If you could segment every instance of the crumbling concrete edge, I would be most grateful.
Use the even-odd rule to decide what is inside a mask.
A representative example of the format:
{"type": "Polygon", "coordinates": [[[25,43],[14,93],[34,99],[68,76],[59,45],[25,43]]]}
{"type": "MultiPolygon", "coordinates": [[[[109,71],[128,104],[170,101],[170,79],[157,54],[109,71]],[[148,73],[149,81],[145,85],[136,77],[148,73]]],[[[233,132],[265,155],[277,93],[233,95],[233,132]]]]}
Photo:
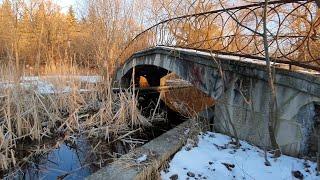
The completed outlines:
{"type": "Polygon", "coordinates": [[[85,179],[92,180],[96,180],[109,179],[118,180],[141,179],[147,179],[154,178],[156,173],[162,165],[168,161],[177,151],[181,149],[188,139],[194,139],[203,129],[205,120],[198,120],[190,119],[179,125],[173,129],[156,138],[148,143],[142,146],[123,156],[118,160],[103,168],[97,172],[85,179]],[[147,155],[147,160],[141,163],[137,163],[137,158],[142,157],[140,156],[147,155]]]}

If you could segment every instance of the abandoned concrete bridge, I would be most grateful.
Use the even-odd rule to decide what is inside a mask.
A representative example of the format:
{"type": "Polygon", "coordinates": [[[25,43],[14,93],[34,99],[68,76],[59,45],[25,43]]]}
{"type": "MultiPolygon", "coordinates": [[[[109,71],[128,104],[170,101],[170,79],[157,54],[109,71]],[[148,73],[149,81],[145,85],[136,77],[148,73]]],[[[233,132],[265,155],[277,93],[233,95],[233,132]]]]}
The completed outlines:
{"type": "MultiPolygon", "coordinates": [[[[116,79],[122,87],[129,87],[134,77],[137,81],[140,76],[144,76],[149,82],[151,86],[159,86],[161,78],[171,72],[175,73],[181,78],[190,82],[196,87],[216,100],[216,104],[213,111],[214,117],[214,125],[216,130],[225,133],[233,135],[234,133],[228,122],[231,121],[234,125],[239,137],[255,144],[262,146],[269,143],[267,118],[269,98],[267,94],[269,90],[265,61],[228,55],[219,55],[193,50],[165,47],[156,47],[135,53],[117,72],[116,79]]],[[[292,71],[288,69],[288,65],[274,63],[278,113],[277,111],[278,121],[276,128],[276,132],[277,140],[283,152],[287,154],[295,155],[307,153],[311,134],[315,124],[316,110],[320,104],[320,75],[316,73],[292,71]]]]}
{"type": "MultiPolygon", "coordinates": [[[[130,41],[115,61],[117,69],[114,79],[121,88],[130,88],[134,83],[137,87],[141,76],[146,78],[150,86],[157,88],[160,84],[160,79],[170,73],[174,73],[182,79],[187,81],[200,90],[215,100],[214,107],[208,107],[207,112],[198,113],[212,122],[216,131],[233,136],[237,135],[241,139],[245,140],[262,147],[271,146],[268,129],[270,102],[268,77],[266,62],[271,62],[274,75],[277,111],[276,118],[277,120],[273,128],[278,143],[283,153],[295,156],[304,156],[316,151],[311,145],[316,143],[314,137],[315,132],[320,133],[320,54],[319,50],[320,40],[320,4],[318,0],[281,0],[277,1],[250,3],[236,7],[227,7],[221,3],[218,9],[197,13],[195,4],[190,6],[190,11],[183,15],[161,21],[141,32],[130,41]]],[[[152,169],[157,169],[179,149],[187,137],[184,136],[186,127],[193,128],[197,126],[194,121],[190,120],[184,125],[167,132],[155,140],[138,149],[136,153],[157,152],[162,155],[153,163],[156,167],[149,167],[149,174],[152,174],[152,169]]],[[[121,171],[121,165],[116,163],[96,174],[93,179],[104,177],[111,174],[118,179],[130,179],[131,175],[144,177],[147,171],[143,170],[139,167],[133,168],[128,171],[121,171]]]]}

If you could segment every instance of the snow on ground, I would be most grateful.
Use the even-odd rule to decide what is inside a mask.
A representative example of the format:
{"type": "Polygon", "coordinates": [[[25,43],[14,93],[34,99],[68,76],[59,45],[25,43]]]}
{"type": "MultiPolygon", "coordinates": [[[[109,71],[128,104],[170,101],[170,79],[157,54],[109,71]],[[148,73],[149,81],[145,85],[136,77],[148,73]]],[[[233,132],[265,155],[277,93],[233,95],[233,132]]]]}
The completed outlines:
{"type": "Polygon", "coordinates": [[[239,180],[255,179],[260,180],[273,180],[296,179],[302,179],[313,180],[320,180],[320,176],[316,176],[316,163],[295,158],[283,155],[278,158],[271,158],[270,154],[267,156],[272,166],[266,166],[265,163],[263,150],[249,144],[247,142],[241,141],[241,147],[237,150],[234,145],[230,144],[231,140],[230,137],[221,134],[208,132],[208,133],[199,136],[199,141],[197,145],[193,147],[189,144],[182,148],[173,158],[169,165],[169,168],[161,172],[161,176],[163,180],[176,179],[203,179],[226,180],[232,179],[239,180]]]}
{"type": "Polygon", "coordinates": [[[48,75],[46,76],[25,76],[21,77],[21,81],[36,81],[45,79],[47,80],[64,79],[68,79],[77,80],[82,82],[95,83],[101,82],[102,78],[101,76],[89,76],[71,75],[48,75]]]}
{"type": "MultiPolygon", "coordinates": [[[[72,91],[72,88],[66,85],[66,86],[58,88],[54,83],[51,82],[57,82],[64,81],[68,82],[75,81],[87,83],[98,83],[102,81],[102,77],[100,76],[63,76],[59,75],[59,76],[25,76],[21,77],[20,82],[19,84],[23,87],[27,89],[32,89],[36,91],[41,94],[46,94],[63,93],[67,93],[72,91]]],[[[14,88],[15,86],[14,82],[6,81],[2,81],[4,82],[0,82],[0,88],[14,88]]],[[[85,89],[81,89],[78,91],[83,92],[88,91],[85,89]]]]}

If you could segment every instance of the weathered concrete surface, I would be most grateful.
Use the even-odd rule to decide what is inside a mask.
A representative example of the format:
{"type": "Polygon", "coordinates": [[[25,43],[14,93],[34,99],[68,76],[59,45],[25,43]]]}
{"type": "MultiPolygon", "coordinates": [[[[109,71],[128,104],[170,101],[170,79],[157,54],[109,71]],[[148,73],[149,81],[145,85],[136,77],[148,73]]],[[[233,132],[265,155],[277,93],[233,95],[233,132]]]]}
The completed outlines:
{"type": "MultiPolygon", "coordinates": [[[[261,146],[270,145],[269,139],[267,119],[269,99],[267,95],[268,91],[268,84],[263,81],[254,81],[254,79],[249,79],[246,83],[246,79],[237,79],[236,82],[230,87],[226,91],[219,99],[220,103],[217,104],[215,108],[215,126],[217,130],[228,134],[235,135],[228,121],[230,117],[240,138],[261,146]],[[238,85],[242,83],[242,87],[238,85]]],[[[308,144],[306,143],[310,137],[314,123],[314,103],[319,102],[319,98],[313,96],[306,93],[282,86],[277,85],[278,122],[276,126],[276,133],[277,139],[282,151],[286,154],[297,156],[298,155],[305,155],[307,152],[308,144]]]]}
{"type": "Polygon", "coordinates": [[[92,180],[107,179],[117,180],[146,179],[153,179],[155,175],[160,167],[165,162],[182,147],[189,138],[194,139],[201,131],[203,125],[198,123],[198,121],[194,120],[187,120],[187,121],[178,126],[146,144],[143,146],[124,156],[120,159],[95,173],[86,179],[92,180]],[[147,161],[138,164],[135,160],[143,155],[147,155],[147,161]]]}
{"type": "MultiPolygon", "coordinates": [[[[263,63],[245,59],[238,59],[228,56],[212,56],[207,53],[202,53],[186,50],[173,50],[172,48],[160,47],[136,53],[131,57],[117,73],[116,80],[123,86],[129,86],[133,67],[137,68],[135,74],[143,75],[156,83],[158,78],[164,76],[166,71],[174,72],[183,79],[188,81],[201,90],[209,95],[217,101],[215,109],[215,128],[219,131],[224,133],[233,135],[234,133],[228,122],[232,121],[235,125],[237,133],[241,139],[247,140],[257,145],[262,146],[270,145],[267,128],[267,119],[269,99],[267,95],[269,90],[267,81],[268,77],[263,63]],[[155,67],[150,72],[145,69],[151,66],[155,67]],[[139,69],[144,69],[144,72],[139,74],[139,69]],[[155,73],[158,67],[160,74],[155,73]]],[[[276,83],[278,114],[278,122],[275,127],[278,142],[282,150],[286,154],[295,155],[304,154],[307,150],[307,142],[309,138],[314,121],[313,114],[313,108],[314,104],[320,103],[320,77],[316,75],[294,72],[281,68],[276,68],[275,85],[276,83]],[[308,117],[303,115],[308,113],[308,117]]]]}

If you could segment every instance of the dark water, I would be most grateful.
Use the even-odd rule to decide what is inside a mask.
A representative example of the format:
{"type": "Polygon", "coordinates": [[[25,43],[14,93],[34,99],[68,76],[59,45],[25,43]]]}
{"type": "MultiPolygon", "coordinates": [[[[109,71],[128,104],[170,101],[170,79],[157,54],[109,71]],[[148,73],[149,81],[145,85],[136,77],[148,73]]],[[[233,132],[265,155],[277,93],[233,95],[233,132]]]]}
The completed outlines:
{"type": "MultiPolygon", "coordinates": [[[[8,179],[67,179],[71,180],[76,179],[83,179],[93,173],[99,169],[99,164],[104,165],[106,163],[111,161],[112,157],[105,154],[100,154],[96,152],[93,152],[93,143],[86,139],[79,136],[76,140],[72,140],[72,142],[68,140],[60,142],[58,141],[53,145],[49,143],[36,147],[39,148],[43,148],[42,151],[46,148],[48,148],[48,152],[42,152],[32,155],[29,162],[23,167],[21,169],[6,177],[3,178],[8,179]]],[[[32,148],[37,148],[34,146],[30,147],[28,151],[32,151],[32,148]]],[[[104,148],[113,149],[109,147],[109,146],[104,148]]]]}
{"type": "MultiPolygon", "coordinates": [[[[102,139],[103,140],[95,139],[88,139],[82,136],[69,138],[66,140],[50,140],[47,142],[40,145],[22,144],[17,151],[18,155],[21,159],[30,155],[29,161],[23,164],[19,170],[16,169],[12,172],[8,173],[0,172],[0,177],[3,179],[24,179],[28,180],[39,179],[59,179],[74,180],[83,179],[92,174],[109,163],[112,162],[115,157],[118,157],[128,152],[132,146],[132,144],[127,144],[120,141],[111,144],[102,139]],[[41,152],[35,153],[36,149],[41,152]]],[[[175,112],[167,108],[163,102],[160,102],[161,109],[165,114],[165,121],[155,122],[152,127],[145,128],[145,129],[132,137],[132,138],[145,140],[145,142],[149,141],[159,136],[168,130],[183,122],[184,118],[175,112]]],[[[145,104],[150,103],[150,99],[157,100],[157,95],[153,96],[144,97],[140,105],[145,106],[145,104]]],[[[146,113],[143,115],[149,116],[148,112],[153,108],[149,106],[145,110],[146,113]]],[[[144,144],[136,144],[135,148],[144,144]]]]}

